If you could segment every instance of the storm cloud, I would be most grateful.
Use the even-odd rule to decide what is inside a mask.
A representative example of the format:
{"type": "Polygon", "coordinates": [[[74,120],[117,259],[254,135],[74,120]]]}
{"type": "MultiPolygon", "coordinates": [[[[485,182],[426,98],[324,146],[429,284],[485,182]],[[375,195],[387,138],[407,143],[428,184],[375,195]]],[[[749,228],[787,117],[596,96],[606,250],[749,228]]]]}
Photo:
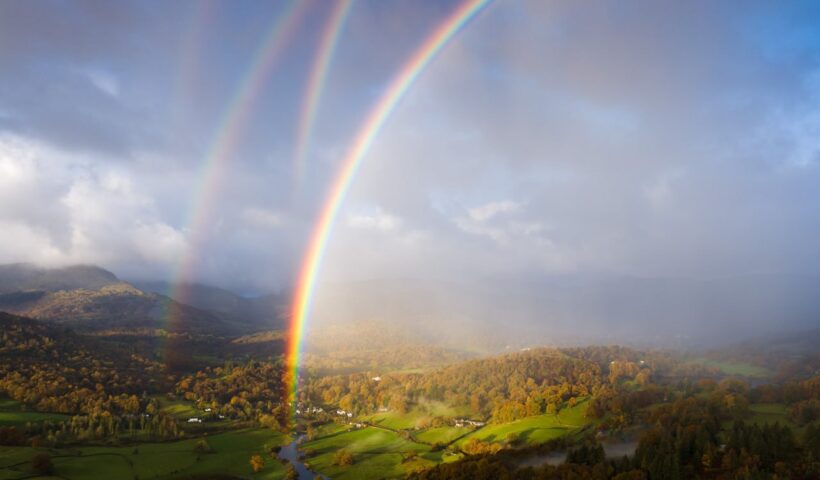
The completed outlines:
{"type": "MultiPolygon", "coordinates": [[[[335,226],[320,277],[327,283],[405,278],[506,285],[513,281],[562,275],[596,275],[706,279],[755,274],[812,274],[820,268],[820,96],[820,10],[816,3],[724,2],[621,2],[592,6],[575,2],[498,2],[491,4],[450,43],[402,100],[364,161],[335,226]]],[[[265,2],[164,3],[50,2],[5,1],[0,10],[0,262],[98,263],[127,278],[167,279],[187,250],[196,245],[195,280],[250,293],[291,287],[310,231],[352,133],[403,61],[456,2],[357,2],[343,31],[322,98],[304,184],[294,184],[293,149],[301,95],[327,7],[316,1],[254,102],[251,117],[219,181],[203,232],[189,229],[204,162],[221,119],[264,34],[283,7],[265,2]]]]}

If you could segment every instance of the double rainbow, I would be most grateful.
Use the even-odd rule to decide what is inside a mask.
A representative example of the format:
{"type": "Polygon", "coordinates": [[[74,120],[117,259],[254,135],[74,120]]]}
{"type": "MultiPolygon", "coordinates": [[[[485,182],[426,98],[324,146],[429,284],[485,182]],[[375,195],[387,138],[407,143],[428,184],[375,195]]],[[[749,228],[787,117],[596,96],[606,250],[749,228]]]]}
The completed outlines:
{"type": "Polygon", "coordinates": [[[308,248],[302,262],[292,307],[289,340],[286,359],[288,369],[289,401],[293,404],[296,399],[299,378],[300,358],[305,333],[310,314],[310,308],[322,259],[336,218],[342,203],[360,165],[380,130],[400,100],[432,60],[457,33],[488,4],[491,0],[466,0],[441,23],[417,49],[393,79],[380,99],[370,111],[354,139],[343,160],[310,238],[308,248]]]}
{"type": "MultiPolygon", "coordinates": [[[[185,253],[173,273],[170,296],[180,303],[187,303],[188,294],[186,283],[192,276],[199,259],[197,255],[206,236],[205,225],[219,191],[220,182],[224,176],[231,159],[231,154],[241,138],[241,134],[260,92],[264,90],[265,83],[307,11],[308,2],[291,0],[280,14],[275,18],[259,47],[254,54],[249,67],[239,83],[218,124],[214,138],[207,151],[204,166],[196,183],[191,212],[186,224],[190,240],[185,253]]],[[[178,326],[179,312],[170,307],[166,313],[166,324],[172,329],[178,326]]]]}
{"type": "Polygon", "coordinates": [[[337,0],[330,14],[320,39],[316,57],[310,70],[306,91],[300,110],[300,119],[297,129],[296,144],[294,150],[294,164],[295,178],[297,185],[301,184],[304,176],[305,160],[311,140],[312,132],[318,105],[324,86],[330,64],[343,26],[352,6],[352,0],[337,0]]]}

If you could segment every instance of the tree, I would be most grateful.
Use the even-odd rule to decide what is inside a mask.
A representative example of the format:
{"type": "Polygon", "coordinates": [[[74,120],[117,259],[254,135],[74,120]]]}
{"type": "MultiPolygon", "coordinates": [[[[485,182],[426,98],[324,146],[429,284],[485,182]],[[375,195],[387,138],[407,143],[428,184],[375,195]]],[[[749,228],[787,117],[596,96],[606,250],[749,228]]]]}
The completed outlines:
{"type": "Polygon", "coordinates": [[[52,473],[53,469],[53,465],[50,456],[46,453],[38,453],[32,458],[31,463],[32,469],[37,473],[41,475],[46,475],[52,473]]]}
{"type": "Polygon", "coordinates": [[[200,440],[196,442],[194,449],[195,451],[200,453],[211,452],[211,448],[207,441],[203,439],[200,439],[200,440]]]}
{"type": "Polygon", "coordinates": [[[299,475],[292,463],[287,463],[285,477],[286,480],[298,480],[299,476],[299,475]]]}
{"type": "Polygon", "coordinates": [[[352,453],[349,450],[343,449],[336,452],[333,459],[333,465],[344,466],[354,465],[354,458],[352,453]]]}
{"type": "Polygon", "coordinates": [[[264,468],[265,462],[264,458],[259,455],[253,455],[250,459],[250,463],[254,472],[260,472],[264,468]]]}

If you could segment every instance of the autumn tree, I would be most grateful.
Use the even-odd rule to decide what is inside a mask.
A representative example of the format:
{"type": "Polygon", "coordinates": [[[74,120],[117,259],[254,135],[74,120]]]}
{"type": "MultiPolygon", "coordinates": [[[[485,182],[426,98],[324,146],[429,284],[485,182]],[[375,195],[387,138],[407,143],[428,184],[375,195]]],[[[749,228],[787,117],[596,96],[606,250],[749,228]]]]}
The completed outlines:
{"type": "Polygon", "coordinates": [[[354,465],[354,459],[353,455],[348,449],[342,449],[337,451],[334,455],[333,461],[333,465],[344,466],[354,465]]]}
{"type": "Polygon", "coordinates": [[[253,455],[250,459],[250,463],[254,472],[257,473],[263,469],[265,465],[265,461],[263,457],[259,455],[253,455]]]}

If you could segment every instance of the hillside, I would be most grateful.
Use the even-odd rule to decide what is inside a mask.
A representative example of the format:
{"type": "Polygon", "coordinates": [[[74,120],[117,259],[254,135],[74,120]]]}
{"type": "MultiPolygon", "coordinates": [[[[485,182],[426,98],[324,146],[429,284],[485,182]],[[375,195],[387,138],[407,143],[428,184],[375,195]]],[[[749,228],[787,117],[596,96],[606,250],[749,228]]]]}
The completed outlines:
{"type": "Polygon", "coordinates": [[[162,364],[138,355],[124,355],[118,345],[101,339],[76,334],[70,329],[0,312],[0,390],[16,400],[29,404],[42,411],[54,411],[64,413],[74,412],[92,408],[88,399],[91,391],[99,390],[97,385],[104,385],[109,394],[120,394],[129,393],[136,388],[152,391],[158,388],[164,381],[162,364]]]}
{"type": "Polygon", "coordinates": [[[178,302],[211,312],[226,321],[248,331],[258,331],[283,328],[286,323],[286,319],[288,307],[286,297],[275,294],[271,294],[254,297],[245,297],[225,289],[203,284],[184,284],[174,289],[171,283],[158,281],[135,281],[131,283],[141,290],[166,296],[178,302]]]}
{"type": "Polygon", "coordinates": [[[74,329],[84,332],[165,329],[189,333],[228,334],[245,332],[242,325],[237,325],[214,313],[178,303],[162,295],[145,292],[127,283],[122,282],[112,273],[98,267],[78,266],[55,269],[44,269],[25,264],[0,265],[0,310],[40,320],[71,325],[74,329]]]}
{"type": "Polygon", "coordinates": [[[25,263],[16,263],[14,264],[0,265],[0,293],[6,293],[18,291],[50,291],[69,290],[81,288],[96,289],[121,282],[113,273],[99,267],[86,265],[78,265],[59,268],[45,268],[25,263]]]}

